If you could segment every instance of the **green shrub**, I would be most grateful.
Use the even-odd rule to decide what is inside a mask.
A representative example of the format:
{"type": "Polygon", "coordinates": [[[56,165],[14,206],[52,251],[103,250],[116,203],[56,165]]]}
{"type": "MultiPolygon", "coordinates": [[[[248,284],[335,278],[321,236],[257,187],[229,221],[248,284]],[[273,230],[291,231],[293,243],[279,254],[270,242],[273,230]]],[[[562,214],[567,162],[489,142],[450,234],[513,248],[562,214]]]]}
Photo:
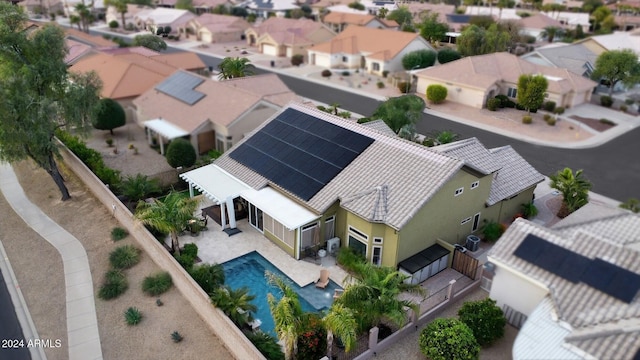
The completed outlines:
{"type": "Polygon", "coordinates": [[[601,105],[605,107],[611,107],[613,104],[613,100],[611,97],[607,96],[601,96],[600,101],[601,105]]]}
{"type": "Polygon", "coordinates": [[[552,117],[550,114],[544,114],[543,117],[544,120],[548,122],[552,117]]]}
{"type": "Polygon", "coordinates": [[[486,299],[477,301],[471,301],[465,302],[458,312],[459,320],[467,325],[472,332],[479,345],[484,346],[488,346],[504,336],[506,321],[505,317],[501,309],[496,305],[496,301],[487,297],[486,299]]]}
{"type": "Polygon", "coordinates": [[[440,50],[439,49],[437,56],[438,61],[440,64],[444,64],[453,61],[457,60],[461,58],[461,56],[459,52],[453,49],[449,48],[444,48],[440,50]]]}
{"type": "Polygon", "coordinates": [[[377,88],[381,89],[385,87],[385,84],[381,81],[379,81],[376,83],[377,87],[377,88]]]}
{"type": "Polygon", "coordinates": [[[485,240],[489,242],[493,242],[499,239],[504,231],[504,227],[500,224],[494,221],[488,222],[485,219],[482,231],[485,240]]]}
{"type": "Polygon", "coordinates": [[[551,112],[555,111],[556,103],[552,101],[548,101],[543,104],[544,111],[545,110],[551,112]]]}
{"type": "Polygon", "coordinates": [[[454,359],[458,360],[470,360],[479,358],[480,348],[471,330],[466,324],[456,319],[450,318],[438,318],[427,325],[421,332],[419,338],[419,345],[421,352],[431,360],[450,360],[454,359]]]}
{"type": "Polygon", "coordinates": [[[339,113],[338,111],[338,116],[339,116],[345,119],[350,119],[352,115],[351,112],[345,111],[340,111],[339,113]]]}
{"type": "Polygon", "coordinates": [[[528,115],[524,115],[526,116],[523,116],[522,121],[523,124],[531,124],[532,122],[532,117],[528,115]]]}
{"type": "Polygon", "coordinates": [[[199,284],[202,289],[208,294],[215,292],[213,291],[225,283],[225,276],[223,267],[219,264],[201,264],[203,265],[194,266],[189,272],[194,281],[199,284]]]}
{"type": "Polygon", "coordinates": [[[169,290],[172,285],[172,281],[171,276],[168,272],[164,271],[150,276],[145,277],[142,284],[142,288],[145,293],[150,296],[157,296],[169,290]]]}
{"type": "Polygon", "coordinates": [[[328,112],[326,107],[322,105],[319,105],[315,107],[317,108],[317,109],[324,112],[328,112]]]}
{"type": "Polygon", "coordinates": [[[192,243],[188,243],[183,246],[183,249],[181,253],[187,255],[191,256],[195,259],[197,257],[198,251],[198,247],[196,244],[192,243]]]}
{"type": "Polygon", "coordinates": [[[269,360],[279,360],[284,359],[284,353],[282,352],[282,348],[278,343],[278,339],[274,337],[267,333],[261,331],[255,332],[246,331],[244,334],[265,357],[269,360]]]}
{"type": "Polygon", "coordinates": [[[193,257],[182,253],[178,255],[176,253],[174,256],[177,261],[185,270],[190,271],[195,263],[195,257],[193,257]]]}
{"type": "Polygon", "coordinates": [[[133,325],[137,325],[142,319],[142,315],[140,311],[137,308],[133,307],[129,307],[125,312],[124,314],[126,323],[131,326],[133,325]]]}
{"type": "Polygon", "coordinates": [[[523,210],[522,212],[523,216],[525,219],[529,219],[534,217],[538,215],[538,210],[536,206],[534,204],[532,200],[531,202],[523,204],[521,206],[523,210]]]}
{"type": "Polygon", "coordinates": [[[115,29],[119,27],[119,23],[115,20],[111,20],[113,21],[110,21],[108,25],[110,29],[115,29]]]}
{"type": "Polygon", "coordinates": [[[117,248],[110,253],[109,259],[110,263],[113,268],[122,270],[130,268],[137,264],[140,260],[140,250],[132,245],[124,245],[117,248]]]}
{"type": "Polygon", "coordinates": [[[501,100],[496,98],[491,98],[487,100],[487,109],[491,111],[495,111],[499,108],[501,107],[501,100]]]}
{"type": "Polygon", "coordinates": [[[114,227],[111,232],[111,238],[113,242],[118,241],[123,239],[128,236],[128,232],[124,229],[120,227],[114,227]]]}
{"type": "Polygon", "coordinates": [[[171,338],[173,342],[177,343],[182,341],[183,339],[182,335],[177,331],[173,331],[175,332],[171,333],[171,338]]]}
{"type": "Polygon", "coordinates": [[[565,108],[563,107],[558,107],[556,108],[555,108],[553,112],[555,113],[553,114],[557,114],[560,115],[564,113],[565,112],[565,108]]]}
{"type": "Polygon", "coordinates": [[[98,295],[101,299],[106,300],[114,299],[124,293],[128,288],[128,282],[124,273],[119,270],[111,270],[106,273],[100,289],[99,290],[98,295]]]}
{"type": "Polygon", "coordinates": [[[402,82],[398,82],[397,87],[401,93],[405,94],[410,92],[410,89],[411,87],[409,82],[401,81],[402,82]]]}
{"type": "Polygon", "coordinates": [[[438,84],[433,84],[428,86],[426,92],[426,96],[428,100],[435,104],[439,104],[443,102],[446,98],[448,92],[446,87],[438,84]]]}
{"type": "Polygon", "coordinates": [[[402,65],[405,70],[409,70],[429,67],[434,65],[437,55],[434,51],[423,49],[410,52],[404,55],[402,59],[402,65]]]}
{"type": "Polygon", "coordinates": [[[598,121],[601,123],[606,125],[615,126],[616,124],[616,123],[610,120],[605,118],[602,118],[598,121]]]}
{"type": "Polygon", "coordinates": [[[194,165],[196,160],[197,156],[195,149],[189,140],[178,138],[172,141],[167,148],[166,155],[166,159],[170,166],[174,168],[183,167],[187,168],[194,165]]]}
{"type": "Polygon", "coordinates": [[[350,76],[351,73],[349,71],[345,70],[341,73],[343,77],[344,76],[350,76]]]}
{"type": "Polygon", "coordinates": [[[545,122],[550,126],[555,126],[556,124],[556,119],[554,118],[550,118],[545,122]]]}
{"type": "Polygon", "coordinates": [[[356,268],[358,264],[361,264],[366,262],[365,258],[361,255],[356,253],[353,249],[346,247],[340,247],[337,254],[337,262],[348,271],[353,272],[356,268]]]}
{"type": "Polygon", "coordinates": [[[322,71],[321,74],[322,77],[327,77],[327,78],[331,76],[332,74],[332,72],[330,70],[326,69],[322,71]]]}
{"type": "Polygon", "coordinates": [[[301,54],[296,54],[291,57],[291,64],[294,66],[298,66],[304,63],[304,56],[301,54]]]}
{"type": "Polygon", "coordinates": [[[383,70],[382,74],[383,78],[387,78],[387,77],[389,73],[389,71],[387,70],[383,70]]]}
{"type": "Polygon", "coordinates": [[[630,105],[634,104],[635,100],[634,102],[634,99],[630,98],[626,98],[628,99],[625,99],[625,103],[626,105],[630,105]]]}
{"type": "Polygon", "coordinates": [[[621,105],[620,108],[621,111],[626,112],[628,109],[629,108],[625,105],[621,105]]]}
{"type": "Polygon", "coordinates": [[[103,98],[96,104],[94,119],[92,124],[95,129],[102,130],[109,130],[112,135],[113,133],[113,129],[124,126],[126,123],[126,113],[122,106],[115,100],[108,98],[103,98]]]}
{"type": "Polygon", "coordinates": [[[324,327],[320,318],[316,314],[312,314],[307,320],[306,327],[298,338],[297,341],[297,345],[298,353],[296,354],[296,358],[301,359],[321,359],[327,354],[327,332],[324,327]]]}

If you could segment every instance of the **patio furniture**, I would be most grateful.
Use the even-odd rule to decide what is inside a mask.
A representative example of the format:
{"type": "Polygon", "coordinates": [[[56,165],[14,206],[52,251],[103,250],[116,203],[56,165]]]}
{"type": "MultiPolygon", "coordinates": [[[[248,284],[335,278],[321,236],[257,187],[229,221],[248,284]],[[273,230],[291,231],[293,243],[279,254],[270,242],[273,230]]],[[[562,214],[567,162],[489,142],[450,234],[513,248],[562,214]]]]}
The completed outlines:
{"type": "Polygon", "coordinates": [[[338,298],[343,294],[344,290],[342,289],[335,289],[334,292],[333,298],[334,300],[338,298]]]}
{"type": "Polygon", "coordinates": [[[328,285],[330,280],[329,277],[329,270],[327,269],[322,269],[320,272],[320,277],[315,283],[316,288],[320,288],[324,289],[328,285]]]}

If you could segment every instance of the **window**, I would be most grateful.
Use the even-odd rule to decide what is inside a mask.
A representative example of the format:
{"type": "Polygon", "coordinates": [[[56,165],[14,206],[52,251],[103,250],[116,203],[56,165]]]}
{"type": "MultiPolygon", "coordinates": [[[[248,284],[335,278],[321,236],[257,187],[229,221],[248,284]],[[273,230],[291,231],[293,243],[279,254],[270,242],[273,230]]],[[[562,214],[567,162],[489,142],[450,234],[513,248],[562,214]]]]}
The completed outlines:
{"type": "Polygon", "coordinates": [[[325,241],[335,237],[335,215],[332,216],[325,219],[325,241]]]}
{"type": "Polygon", "coordinates": [[[462,194],[464,190],[464,188],[462,187],[457,189],[456,188],[454,195],[454,196],[458,196],[462,194]]]}
{"type": "Polygon", "coordinates": [[[368,235],[367,235],[362,232],[351,226],[349,226],[349,232],[351,232],[358,236],[359,236],[365,240],[366,241],[368,241],[368,235]]]}
{"type": "Polygon", "coordinates": [[[507,96],[511,98],[516,98],[517,96],[517,89],[515,88],[509,88],[507,92],[507,96]]]}
{"type": "Polygon", "coordinates": [[[479,181],[476,181],[472,183],[470,187],[472,189],[474,189],[478,187],[479,185],[479,181]]]}
{"type": "Polygon", "coordinates": [[[349,232],[348,237],[348,246],[357,254],[359,254],[366,258],[367,253],[368,241],[368,237],[367,235],[351,226],[348,227],[349,232]]]}
{"type": "Polygon", "coordinates": [[[383,242],[383,238],[379,237],[374,237],[373,239],[373,243],[376,244],[382,244],[383,242]]]}
{"type": "Polygon", "coordinates": [[[466,217],[468,218],[463,219],[460,224],[461,225],[463,225],[471,221],[471,217],[466,217]]]}
{"type": "Polygon", "coordinates": [[[380,64],[375,62],[373,63],[372,64],[372,70],[375,71],[379,71],[380,69],[380,64]]]}
{"type": "Polygon", "coordinates": [[[477,230],[479,225],[480,213],[478,213],[474,215],[472,228],[472,232],[476,231],[477,230]]]}
{"type": "Polygon", "coordinates": [[[371,260],[373,265],[380,266],[382,262],[381,263],[382,257],[382,247],[380,246],[373,246],[371,260]]]}
{"type": "Polygon", "coordinates": [[[347,56],[342,56],[342,62],[346,62],[344,63],[348,62],[348,60],[347,56]]]}

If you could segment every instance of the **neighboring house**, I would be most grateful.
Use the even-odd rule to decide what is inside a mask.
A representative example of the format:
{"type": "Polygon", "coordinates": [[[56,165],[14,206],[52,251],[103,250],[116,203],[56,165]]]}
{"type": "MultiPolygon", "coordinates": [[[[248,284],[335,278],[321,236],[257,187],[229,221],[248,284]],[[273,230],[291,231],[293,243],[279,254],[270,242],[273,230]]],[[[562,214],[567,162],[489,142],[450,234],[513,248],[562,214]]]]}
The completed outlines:
{"type": "Polygon", "coordinates": [[[620,15],[615,15],[614,19],[620,31],[631,31],[640,28],[640,15],[636,14],[624,14],[620,15]]]}
{"type": "Polygon", "coordinates": [[[208,43],[214,43],[240,41],[245,39],[245,31],[251,26],[244,18],[229,15],[207,14],[202,14],[195,18],[190,20],[179,29],[179,32],[188,38],[195,35],[196,40],[208,43]]]}
{"type": "Polygon", "coordinates": [[[567,10],[580,9],[583,7],[584,3],[582,0],[543,0],[542,5],[560,5],[564,6],[567,10]]]}
{"type": "Polygon", "coordinates": [[[598,84],[566,69],[539,65],[521,59],[514,55],[504,52],[483,55],[466,57],[452,62],[418,71],[413,75],[417,77],[417,93],[424,94],[429,85],[436,84],[445,86],[448,91],[447,100],[480,109],[485,107],[487,100],[501,94],[506,95],[514,101],[517,97],[518,80],[521,75],[530,74],[541,74],[548,80],[548,84],[546,100],[556,102],[557,106],[570,107],[589,102],[593,91],[598,84]]]}
{"type": "MultiPolygon", "coordinates": [[[[195,63],[199,61],[198,69],[206,67],[196,54],[188,52],[178,54],[146,56],[133,50],[129,50],[122,53],[111,54],[101,53],[83,58],[68,69],[72,72],[83,72],[95,71],[102,81],[103,85],[100,97],[114,99],[122,105],[127,114],[127,121],[135,121],[135,109],[132,104],[133,99],[145,92],[169,76],[179,68],[170,64],[176,64],[176,55],[184,59],[180,62],[189,67],[193,67],[195,63]]],[[[145,53],[148,49],[139,51],[145,53]]]]}
{"type": "MultiPolygon", "coordinates": [[[[557,20],[553,19],[546,15],[539,13],[516,21],[521,26],[520,33],[522,35],[526,35],[533,36],[538,41],[548,41],[548,37],[546,33],[546,29],[552,27],[560,30],[564,29],[564,25],[557,20]]],[[[555,34],[555,40],[558,41],[562,39],[559,32],[555,34]]]]}
{"type": "Polygon", "coordinates": [[[221,6],[226,7],[224,8],[230,9],[234,6],[234,2],[227,0],[192,0],[192,6],[194,7],[196,14],[200,15],[206,13],[211,13],[215,9],[221,6]]]}
{"type": "Polygon", "coordinates": [[[61,0],[24,0],[17,3],[17,5],[24,9],[25,13],[32,17],[39,14],[49,17],[49,14],[53,13],[56,14],[63,13],[65,9],[64,2],[61,0]]]}
{"type": "Polygon", "coordinates": [[[427,2],[422,3],[414,1],[404,1],[402,2],[398,2],[398,5],[405,7],[410,11],[413,16],[414,24],[420,24],[423,20],[425,18],[433,14],[437,14],[437,20],[441,23],[448,24],[450,31],[459,31],[460,27],[448,22],[447,15],[455,14],[455,6],[443,3],[434,4],[427,2]]]}
{"type": "Polygon", "coordinates": [[[549,229],[523,219],[516,220],[489,252],[485,271],[493,272],[490,295],[504,311],[509,322],[520,329],[513,346],[513,359],[637,359],[640,354],[640,320],[638,291],[640,287],[640,217],[627,211],[588,204],[549,229]]]}
{"type": "Polygon", "coordinates": [[[151,88],[132,102],[136,108],[138,124],[161,136],[160,142],[163,153],[165,140],[171,140],[178,137],[188,137],[198,153],[203,154],[214,149],[223,153],[286,104],[299,98],[274,74],[254,76],[222,81],[216,81],[184,71],[177,71],[163,81],[151,88]]]}
{"type": "Polygon", "coordinates": [[[257,16],[265,19],[270,17],[274,15],[277,17],[283,18],[288,11],[300,8],[297,4],[295,0],[249,0],[242,5],[250,12],[253,13],[257,16]]]}
{"type": "Polygon", "coordinates": [[[108,49],[118,49],[117,44],[102,37],[91,35],[75,29],[69,28],[65,28],[65,42],[68,52],[65,58],[65,62],[69,67],[83,58],[96,53],[99,51],[105,51],[108,49]]]}
{"type": "MultiPolygon", "coordinates": [[[[350,248],[374,264],[395,267],[404,260],[426,250],[439,261],[438,271],[446,268],[455,244],[464,242],[467,235],[478,231],[483,221],[510,218],[521,204],[530,201],[536,184],[544,178],[509,147],[487,150],[475,138],[439,149],[429,148],[327,113],[310,106],[291,104],[272,117],[213,163],[181,175],[191,188],[198,188],[223,210],[229,205],[231,210],[241,203],[250,215],[246,221],[295,259],[304,258],[308,248],[326,246],[330,253],[335,251],[333,244],[350,248]]],[[[235,213],[230,211],[229,228],[236,228],[235,213]]]]}
{"type": "Polygon", "coordinates": [[[352,25],[381,29],[398,30],[398,25],[396,21],[381,19],[369,14],[362,14],[338,12],[331,12],[323,17],[323,23],[336,33],[342,32],[347,26],[352,25]]]}
{"type": "Polygon", "coordinates": [[[590,26],[590,14],[581,12],[554,11],[548,12],[539,12],[545,15],[560,22],[566,29],[574,30],[579,24],[585,33],[589,32],[590,26]]]}
{"type": "Polygon", "coordinates": [[[582,44],[563,44],[552,44],[536,48],[534,51],[520,56],[520,58],[532,63],[544,66],[549,66],[566,69],[574,73],[582,76],[586,78],[590,78],[595,66],[595,63],[598,55],[582,44]]]}
{"type": "Polygon", "coordinates": [[[402,57],[408,53],[419,50],[433,50],[430,44],[418,34],[393,30],[379,29],[350,25],[342,32],[329,41],[315,45],[308,50],[309,64],[334,69],[363,69],[367,72],[380,75],[386,70],[390,73],[403,70],[402,65],[402,57]]]}
{"type": "Polygon", "coordinates": [[[501,9],[496,6],[489,7],[479,6],[467,6],[465,12],[466,15],[475,16],[491,16],[497,21],[516,20],[520,20],[521,18],[517,13],[522,10],[513,8],[505,8],[501,9]]]}
{"type": "Polygon", "coordinates": [[[627,32],[621,32],[617,31],[611,34],[591,36],[591,37],[576,41],[576,43],[582,44],[598,55],[599,55],[606,51],[617,50],[630,49],[640,56],[640,29],[627,32]]]}
{"type": "Polygon", "coordinates": [[[135,27],[134,19],[137,14],[142,11],[148,11],[153,9],[153,8],[141,5],[133,4],[127,4],[127,10],[125,13],[125,25],[121,24],[122,22],[122,14],[118,12],[114,6],[107,6],[105,17],[105,21],[108,25],[112,21],[117,21],[120,25],[121,28],[126,26],[130,24],[135,27]]]}
{"type": "Polygon", "coordinates": [[[196,17],[196,15],[187,10],[183,10],[159,7],[154,9],[139,11],[134,17],[134,24],[140,29],[148,30],[154,33],[160,26],[164,27],[169,26],[172,32],[177,32],[178,29],[192,19],[196,17]]]}
{"type": "Polygon", "coordinates": [[[96,50],[91,46],[74,40],[66,39],[65,43],[68,50],[64,60],[67,65],[70,66],[74,64],[82,58],[91,54],[95,54],[96,50]]]}
{"type": "Polygon", "coordinates": [[[112,41],[104,38],[100,36],[91,35],[73,28],[64,28],[65,35],[65,39],[71,40],[85,44],[90,46],[94,48],[109,48],[118,47],[118,45],[112,41]]]}
{"type": "Polygon", "coordinates": [[[263,22],[259,25],[251,27],[244,32],[249,46],[257,46],[259,51],[264,54],[269,55],[289,58],[297,54],[306,55],[308,48],[315,44],[324,42],[334,37],[335,33],[321,23],[306,19],[292,19],[275,17],[271,17],[263,22]]]}

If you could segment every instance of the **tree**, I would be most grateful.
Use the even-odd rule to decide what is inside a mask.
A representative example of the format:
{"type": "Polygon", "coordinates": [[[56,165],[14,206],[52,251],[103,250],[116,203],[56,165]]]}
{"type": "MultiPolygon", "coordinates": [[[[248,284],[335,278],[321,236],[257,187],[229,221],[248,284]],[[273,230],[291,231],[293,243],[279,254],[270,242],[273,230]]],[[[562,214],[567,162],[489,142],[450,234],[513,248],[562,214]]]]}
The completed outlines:
{"type": "Polygon", "coordinates": [[[422,331],[419,338],[419,345],[422,353],[432,360],[474,360],[479,358],[480,347],[475,339],[471,330],[467,325],[457,319],[449,318],[438,318],[427,325],[422,331]]]}
{"type": "Polygon", "coordinates": [[[550,187],[558,190],[563,196],[563,203],[558,215],[559,217],[563,218],[577,210],[588,203],[589,196],[588,194],[593,184],[583,177],[583,170],[578,170],[574,173],[570,168],[566,168],[550,176],[550,187]]]}
{"type": "Polygon", "coordinates": [[[465,302],[458,312],[459,320],[466,324],[471,330],[478,344],[482,346],[488,346],[504,336],[505,331],[506,319],[501,309],[496,305],[496,301],[487,297],[486,299],[477,301],[471,301],[465,302]]]}
{"type": "Polygon", "coordinates": [[[461,35],[457,38],[456,42],[458,50],[462,56],[470,56],[479,55],[483,54],[482,49],[483,49],[484,35],[485,30],[480,27],[476,25],[471,25],[462,31],[461,35]]]}
{"type": "Polygon", "coordinates": [[[231,8],[230,13],[233,16],[239,17],[246,18],[249,14],[246,8],[239,6],[235,6],[231,8]]]}
{"type": "Polygon", "coordinates": [[[278,288],[281,296],[279,300],[271,293],[267,294],[267,300],[274,322],[275,331],[283,346],[286,360],[294,359],[297,352],[297,341],[304,328],[307,315],[303,311],[296,292],[283,279],[272,273],[267,271],[265,275],[267,277],[268,283],[278,288]]]}
{"type": "Polygon", "coordinates": [[[74,24],[75,25],[77,26],[79,31],[82,31],[80,22],[81,20],[79,16],[75,15],[71,15],[69,18],[69,21],[72,28],[74,24]]]}
{"type": "Polygon", "coordinates": [[[421,36],[432,43],[440,42],[444,37],[449,29],[448,25],[444,23],[439,22],[437,13],[432,14],[424,18],[419,26],[421,36]]]}
{"type": "Polygon", "coordinates": [[[70,195],[57,166],[56,159],[59,155],[58,144],[54,136],[55,131],[60,128],[74,128],[80,135],[87,134],[91,127],[95,107],[98,102],[101,82],[95,73],[79,74],[68,73],[64,60],[66,55],[65,44],[65,35],[61,27],[47,24],[37,31],[30,33],[24,31],[27,19],[21,9],[3,1],[0,6],[0,77],[0,160],[12,163],[30,158],[50,175],[62,194],[62,200],[70,199],[70,195]]]}
{"type": "Polygon", "coordinates": [[[195,13],[195,9],[193,5],[193,0],[177,0],[175,4],[175,8],[178,9],[187,10],[193,13],[195,13]]]}
{"type": "Polygon", "coordinates": [[[189,273],[194,280],[207,294],[211,294],[222,285],[224,284],[225,280],[225,276],[223,267],[219,264],[204,264],[193,267],[189,273]]]}
{"type": "Polygon", "coordinates": [[[365,6],[358,1],[355,1],[348,4],[348,7],[357,10],[365,10],[365,6]]]}
{"type": "Polygon", "coordinates": [[[151,34],[146,35],[138,35],[134,37],[133,42],[133,46],[142,46],[152,50],[160,52],[167,49],[167,45],[163,39],[151,34]]]}
{"type": "Polygon", "coordinates": [[[345,346],[345,352],[349,352],[353,346],[355,346],[357,339],[357,324],[353,313],[350,309],[338,302],[334,302],[328,312],[323,319],[324,326],[327,330],[327,348],[328,350],[327,357],[332,360],[332,355],[331,353],[334,335],[338,337],[345,346]]]}
{"type": "MultiPolygon", "coordinates": [[[[91,7],[84,4],[84,2],[75,4],[75,10],[78,15],[80,19],[80,23],[82,30],[87,33],[89,32],[89,26],[95,19],[91,11],[91,7]]],[[[92,2],[91,6],[94,4],[92,2]]]]}
{"type": "Polygon", "coordinates": [[[612,96],[613,90],[615,86],[618,82],[622,82],[626,87],[631,87],[640,82],[640,66],[638,62],[638,56],[630,49],[616,50],[607,51],[598,56],[592,76],[593,80],[603,79],[607,81],[609,85],[609,96],[612,96]]]}
{"type": "Polygon", "coordinates": [[[213,291],[213,293],[210,298],[213,305],[214,305],[225,313],[233,323],[242,328],[247,325],[248,322],[252,321],[251,312],[256,312],[257,308],[252,302],[255,298],[255,296],[250,294],[250,290],[248,287],[244,287],[234,290],[228,286],[222,286],[213,291]]]}
{"type": "Polygon", "coordinates": [[[121,14],[121,24],[123,29],[127,28],[126,27],[125,13],[126,14],[128,10],[128,5],[127,7],[128,1],[126,0],[105,0],[104,2],[106,6],[113,6],[116,11],[121,14]]]}
{"type": "Polygon", "coordinates": [[[546,37],[548,42],[551,43],[553,42],[556,35],[560,35],[561,36],[563,32],[561,28],[553,26],[547,26],[541,34],[542,37],[546,37]]]}
{"type": "Polygon", "coordinates": [[[486,54],[498,52],[502,52],[506,51],[510,43],[511,39],[509,33],[503,30],[496,24],[492,24],[484,33],[483,45],[481,48],[482,53],[486,54]]]}
{"type": "Polygon", "coordinates": [[[406,6],[400,6],[399,8],[390,12],[386,17],[386,19],[396,21],[401,29],[403,29],[405,25],[412,25],[413,16],[406,6]]]}
{"type": "Polygon", "coordinates": [[[404,55],[402,59],[402,65],[405,70],[409,70],[429,67],[434,65],[437,56],[435,52],[430,50],[424,49],[413,51],[404,55]]]}
{"type": "Polygon", "coordinates": [[[154,178],[150,179],[147,175],[137,174],[134,176],[126,176],[124,180],[118,185],[118,187],[122,194],[130,201],[136,203],[141,200],[145,199],[152,195],[161,193],[161,188],[158,180],[154,178]]]}
{"type": "Polygon", "coordinates": [[[176,139],[172,140],[167,149],[166,153],[166,157],[167,161],[171,167],[175,168],[182,167],[188,168],[194,165],[197,158],[197,155],[195,149],[189,140],[181,138],[176,139]]]}
{"type": "Polygon", "coordinates": [[[523,74],[518,79],[517,98],[518,103],[526,109],[529,114],[532,109],[537,109],[541,107],[544,102],[546,90],[547,92],[548,83],[547,79],[542,75],[523,74]]]}
{"type": "Polygon", "coordinates": [[[379,106],[369,118],[372,120],[382,119],[397,135],[403,127],[412,127],[419,120],[426,105],[420,97],[413,95],[404,95],[402,96],[390,98],[379,106]]]}
{"type": "Polygon", "coordinates": [[[102,98],[99,102],[96,108],[95,118],[92,124],[95,129],[102,130],[109,130],[112,136],[113,134],[113,129],[119,127],[126,125],[126,113],[120,104],[115,100],[108,98],[102,98]]]}
{"type": "Polygon", "coordinates": [[[192,198],[176,192],[171,192],[162,200],[155,199],[150,202],[139,201],[134,217],[144,224],[160,232],[170,234],[171,238],[171,249],[178,257],[180,253],[178,238],[178,234],[183,231],[190,220],[194,220],[194,214],[200,201],[198,198],[192,198]]]}
{"type": "Polygon", "coordinates": [[[435,104],[439,104],[441,103],[446,99],[447,95],[447,88],[444,86],[437,84],[433,84],[428,86],[426,92],[426,96],[428,100],[435,104]]]}
{"type": "Polygon", "coordinates": [[[255,67],[251,64],[249,58],[245,58],[235,57],[237,58],[226,57],[222,61],[218,66],[220,73],[218,77],[220,80],[229,79],[248,76],[255,74],[255,67]]]}
{"type": "Polygon", "coordinates": [[[602,5],[595,9],[591,15],[591,18],[593,18],[593,31],[599,33],[610,33],[615,25],[615,20],[613,15],[610,9],[606,6],[602,5]]]}
{"type": "Polygon", "coordinates": [[[453,61],[460,59],[461,57],[460,53],[453,49],[449,48],[442,48],[442,49],[438,51],[437,59],[440,64],[444,64],[453,61]]]}
{"type": "Polygon", "coordinates": [[[381,19],[385,19],[389,12],[389,10],[387,8],[383,7],[379,9],[377,13],[377,17],[381,19]]]}

